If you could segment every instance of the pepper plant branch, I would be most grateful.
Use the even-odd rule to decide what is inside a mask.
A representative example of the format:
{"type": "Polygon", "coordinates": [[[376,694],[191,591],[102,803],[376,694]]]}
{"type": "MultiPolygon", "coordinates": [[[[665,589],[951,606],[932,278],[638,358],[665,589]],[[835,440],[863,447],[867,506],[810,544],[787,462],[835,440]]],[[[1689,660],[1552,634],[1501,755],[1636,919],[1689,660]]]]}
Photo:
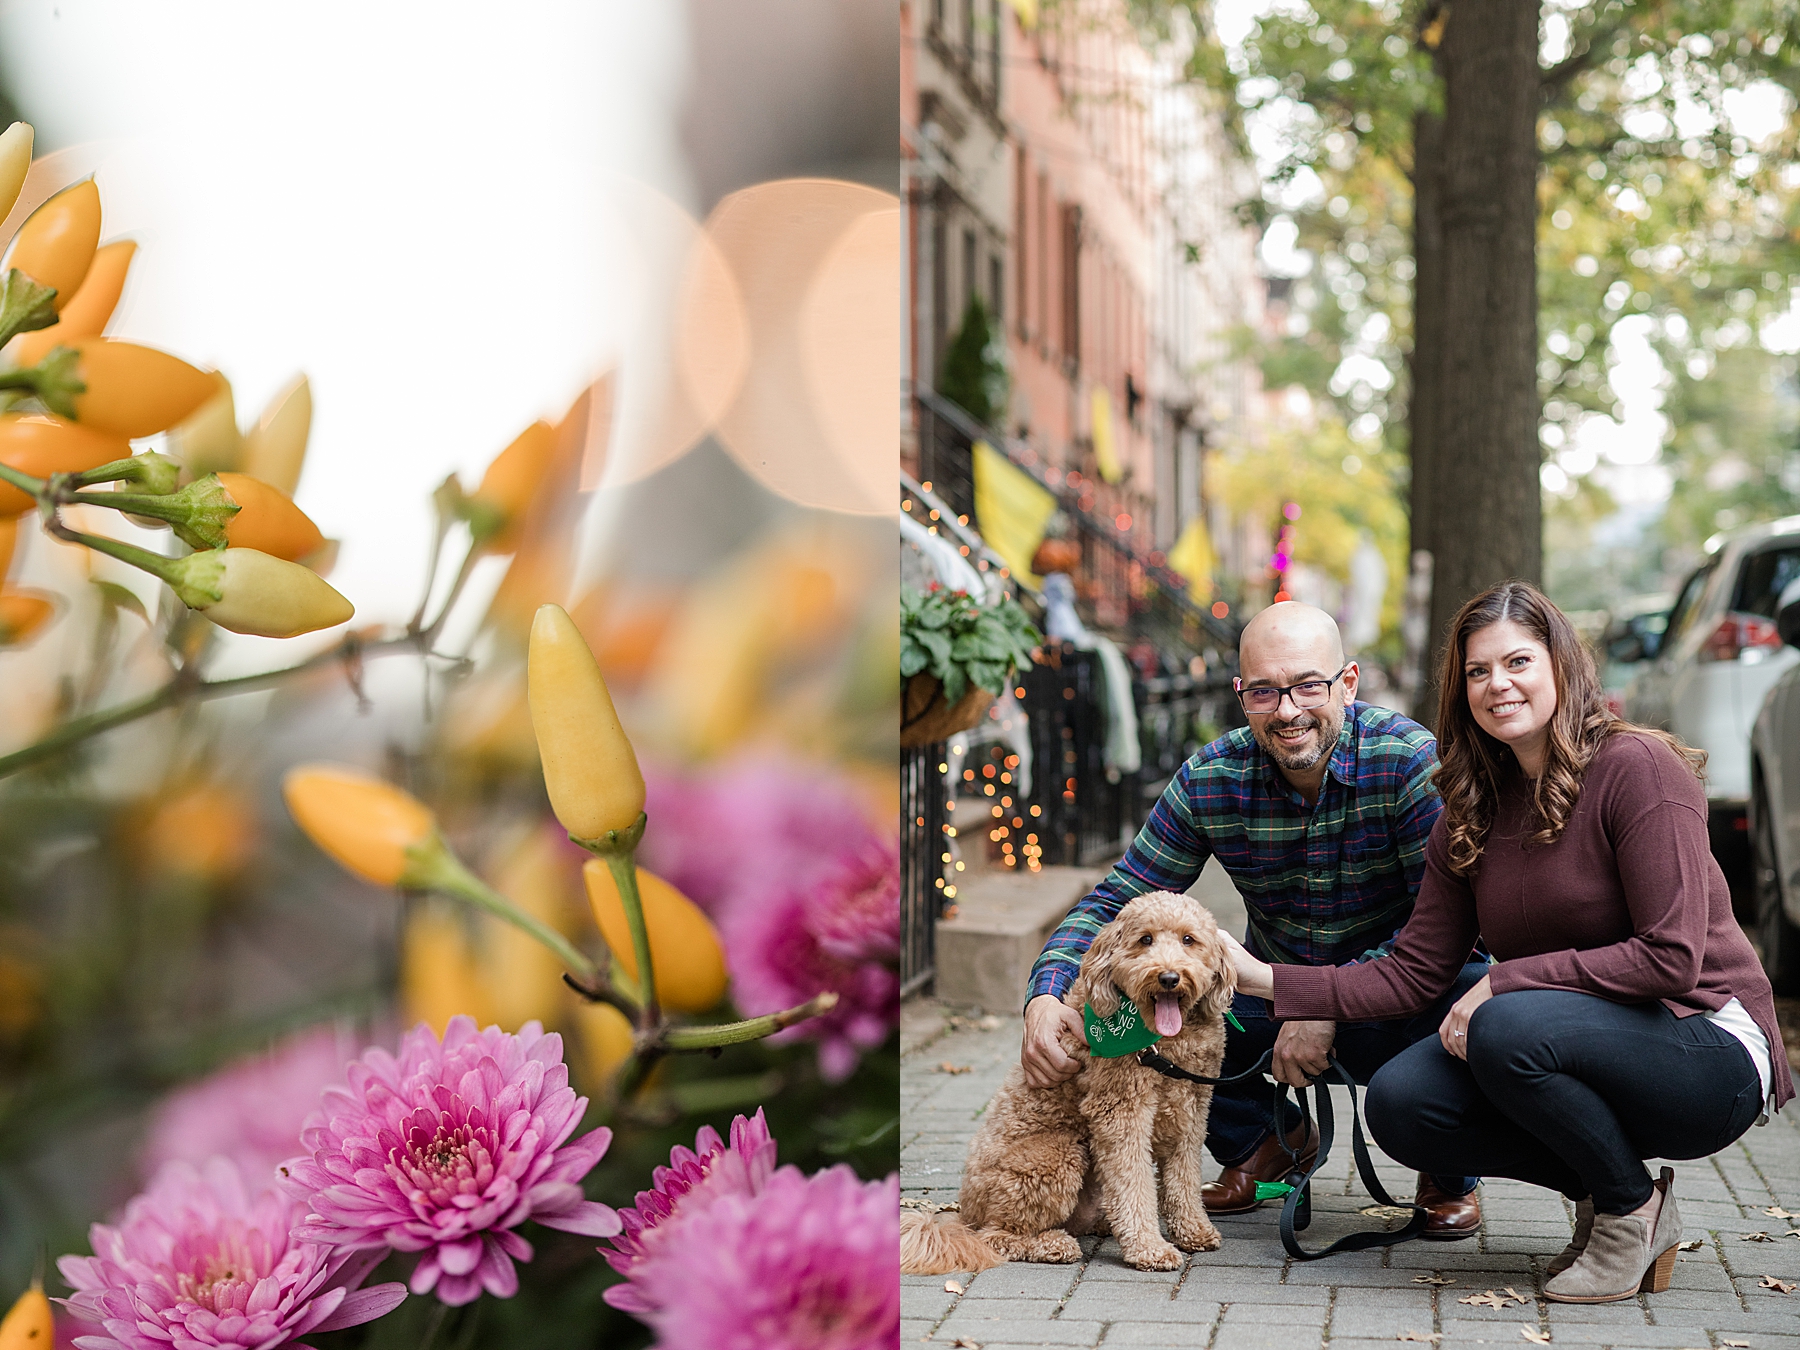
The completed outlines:
{"type": "Polygon", "coordinates": [[[435,836],[429,843],[408,851],[408,866],[399,883],[409,888],[435,891],[473,905],[520,929],[556,954],[565,965],[585,981],[595,982],[602,973],[596,963],[572,945],[561,933],[522,910],[474,874],[435,836]]]}
{"type": "Polygon", "coordinates": [[[566,972],[562,975],[563,982],[588,1002],[608,1004],[635,1022],[640,1004],[621,987],[625,982],[620,972],[608,970],[603,972],[601,980],[591,987],[579,981],[572,975],[566,972]]]}
{"type": "Polygon", "coordinates": [[[640,1033],[652,1033],[662,1024],[661,1012],[656,996],[653,963],[641,898],[636,881],[635,852],[647,824],[647,815],[642,812],[628,829],[610,831],[596,839],[582,839],[571,835],[571,840],[605,861],[615,881],[631,935],[638,982],[644,995],[637,1022],[640,1033]]]}
{"type": "Polygon", "coordinates": [[[840,1001],[836,992],[824,991],[802,1004],[776,1013],[728,1024],[707,1026],[664,1026],[652,1034],[652,1042],[648,1049],[679,1053],[703,1051],[763,1038],[803,1021],[831,1010],[840,1001]]]}

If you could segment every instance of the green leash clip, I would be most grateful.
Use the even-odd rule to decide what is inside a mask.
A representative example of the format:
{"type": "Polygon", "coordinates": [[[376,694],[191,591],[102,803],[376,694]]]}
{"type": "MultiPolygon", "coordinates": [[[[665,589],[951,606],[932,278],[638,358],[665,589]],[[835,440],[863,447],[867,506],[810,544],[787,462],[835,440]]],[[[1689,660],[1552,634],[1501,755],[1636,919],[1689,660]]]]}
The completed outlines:
{"type": "Polygon", "coordinates": [[[1255,1185],[1255,1199],[1258,1203],[1270,1199],[1279,1199],[1288,1195],[1294,1188],[1286,1183],[1269,1182],[1257,1181],[1255,1185]]]}
{"type": "Polygon", "coordinates": [[[1230,1025],[1241,1033],[1246,1030],[1228,1007],[1224,1014],[1225,1019],[1230,1025]]]}

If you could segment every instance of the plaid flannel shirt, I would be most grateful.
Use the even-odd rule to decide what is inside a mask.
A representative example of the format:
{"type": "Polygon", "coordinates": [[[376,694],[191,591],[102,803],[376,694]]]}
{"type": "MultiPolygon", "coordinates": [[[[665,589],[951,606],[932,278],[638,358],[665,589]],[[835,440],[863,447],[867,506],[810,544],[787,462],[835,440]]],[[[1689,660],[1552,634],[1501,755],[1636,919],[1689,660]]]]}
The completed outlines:
{"type": "Polygon", "coordinates": [[[1227,733],[1184,763],[1123,858],[1055,930],[1032,970],[1029,996],[1066,994],[1096,933],[1134,897],[1155,890],[1187,892],[1211,856],[1217,857],[1246,901],[1249,919],[1245,943],[1259,958],[1275,963],[1339,965],[1382,955],[1408,917],[1424,870],[1425,844],[1442,806],[1430,779],[1436,764],[1435,739],[1424,727],[1390,710],[1352,702],[1315,806],[1309,807],[1244,727],[1227,733]]]}

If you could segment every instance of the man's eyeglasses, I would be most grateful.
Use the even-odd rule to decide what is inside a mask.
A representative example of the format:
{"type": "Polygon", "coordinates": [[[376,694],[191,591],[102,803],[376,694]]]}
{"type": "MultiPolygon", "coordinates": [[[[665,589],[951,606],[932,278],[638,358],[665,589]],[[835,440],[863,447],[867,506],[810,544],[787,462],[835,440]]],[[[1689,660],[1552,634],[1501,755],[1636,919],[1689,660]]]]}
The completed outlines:
{"type": "Polygon", "coordinates": [[[1233,678],[1234,689],[1242,707],[1247,713],[1268,714],[1278,710],[1284,695],[1290,696],[1297,709],[1306,710],[1322,706],[1329,701],[1331,686],[1351,668],[1349,663],[1331,678],[1304,681],[1291,686],[1264,686],[1244,687],[1241,678],[1233,678]]]}

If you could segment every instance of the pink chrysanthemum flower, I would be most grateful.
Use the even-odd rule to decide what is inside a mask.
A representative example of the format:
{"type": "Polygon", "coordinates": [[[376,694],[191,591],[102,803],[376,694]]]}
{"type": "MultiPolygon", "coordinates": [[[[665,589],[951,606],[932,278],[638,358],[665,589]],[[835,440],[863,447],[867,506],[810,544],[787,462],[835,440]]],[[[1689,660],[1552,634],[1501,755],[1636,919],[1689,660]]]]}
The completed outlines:
{"type": "MultiPolygon", "coordinates": [[[[652,1173],[653,1190],[637,1194],[635,1207],[621,1210],[622,1233],[611,1240],[613,1250],[600,1249],[614,1269],[625,1275],[654,1253],[677,1216],[700,1208],[722,1194],[757,1195],[773,1172],[778,1145],[768,1131],[763,1111],[759,1108],[753,1119],[737,1116],[731,1126],[729,1147],[710,1125],[700,1128],[693,1151],[679,1145],[671,1152],[669,1168],[657,1167],[652,1173]]],[[[632,1313],[648,1312],[652,1307],[630,1283],[609,1287],[603,1296],[610,1305],[632,1313]]]]}
{"type": "Polygon", "coordinates": [[[839,857],[876,833],[843,780],[754,755],[690,776],[649,763],[645,767],[647,812],[656,825],[646,832],[639,854],[639,863],[671,883],[716,918],[759,876],[777,874],[799,877],[830,869],[839,857]]]}
{"type": "Polygon", "coordinates": [[[638,1315],[657,1331],[659,1346],[716,1350],[892,1350],[899,1337],[898,1177],[863,1184],[848,1166],[838,1165],[808,1178],[792,1166],[776,1170],[758,1194],[724,1193],[691,1211],[681,1210],[656,1250],[631,1271],[631,1281],[649,1309],[638,1315]]]}
{"type": "Polygon", "coordinates": [[[321,1026],[292,1037],[265,1056],[243,1060],[168,1096],[156,1110],[143,1153],[145,1175],[153,1174],[169,1161],[186,1161],[197,1165],[214,1156],[232,1157],[246,1177],[258,1184],[275,1179],[275,1168],[298,1150],[302,1125],[318,1106],[325,1087],[342,1082],[346,1065],[357,1056],[358,1043],[342,1028],[321,1026]]]}
{"type": "Polygon", "coordinates": [[[836,991],[840,1000],[833,1010],[772,1036],[769,1040],[817,1039],[821,1074],[829,1081],[840,1081],[854,1070],[862,1052],[882,1045],[898,1022],[899,875],[897,850],[889,839],[869,838],[826,874],[807,877],[768,875],[763,889],[735,900],[721,917],[721,927],[736,1005],[748,1016],[767,1014],[801,1003],[824,990],[836,991]]]}
{"type": "Polygon", "coordinates": [[[398,1059],[376,1048],[349,1067],[348,1088],[333,1087],[301,1135],[309,1154],[286,1163],[289,1191],[310,1201],[311,1214],[296,1230],[297,1237],[360,1249],[384,1247],[423,1253],[410,1287],[453,1306],[472,1302],[483,1291],[510,1298],[519,1286],[514,1260],[530,1260],[533,1248],[512,1229],[529,1219],[553,1228],[602,1238],[621,1232],[620,1218],[610,1207],[586,1200],[579,1184],[610,1144],[611,1132],[603,1127],[562,1148],[588,1105],[569,1088],[560,1037],[528,1022],[516,1036],[460,1015],[450,1021],[442,1041],[424,1024],[405,1036],[398,1059]]]}
{"type": "Polygon", "coordinates": [[[385,1254],[341,1251],[290,1236],[306,1207],[271,1188],[248,1189],[234,1162],[217,1157],[199,1171],[183,1161],[165,1165],[146,1192],[131,1201],[119,1226],[94,1225],[90,1233],[94,1257],[61,1257],[57,1268],[76,1292],[65,1302],[75,1317],[106,1332],[74,1339],[79,1350],[236,1350],[268,1350],[297,1345],[302,1336],[358,1325],[384,1315],[405,1298],[405,1287],[397,1283],[361,1290],[356,1288],[385,1254]]]}

